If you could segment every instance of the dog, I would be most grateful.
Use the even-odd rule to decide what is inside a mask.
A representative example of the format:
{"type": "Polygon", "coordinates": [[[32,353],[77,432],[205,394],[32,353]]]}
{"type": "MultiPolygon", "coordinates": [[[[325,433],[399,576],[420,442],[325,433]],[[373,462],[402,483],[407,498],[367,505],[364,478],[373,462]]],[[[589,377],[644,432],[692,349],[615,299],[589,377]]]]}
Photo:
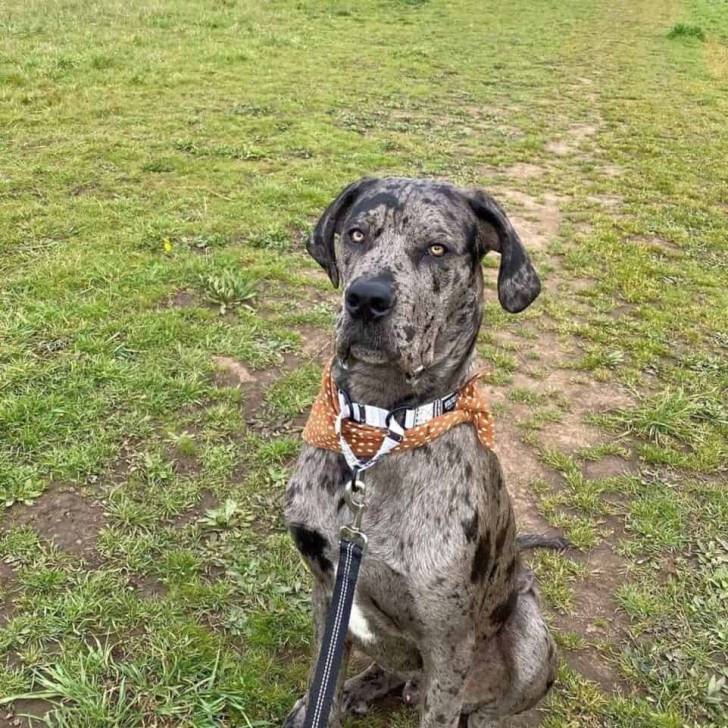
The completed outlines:
{"type": "MultiPolygon", "coordinates": [[[[421,728],[482,728],[500,725],[500,719],[532,708],[547,692],[555,679],[556,651],[542,616],[532,573],[519,561],[519,545],[511,504],[497,455],[480,444],[473,426],[462,423],[421,447],[388,455],[364,474],[369,502],[361,523],[370,545],[361,569],[350,622],[344,665],[336,689],[329,727],[339,728],[346,712],[364,713],[375,699],[402,689],[406,701],[419,704],[421,728]],[[345,681],[346,658],[353,646],[373,661],[363,673],[345,681]]],[[[481,260],[488,251],[499,252],[498,297],[503,309],[516,314],[530,305],[540,292],[540,280],[519,237],[501,206],[486,192],[432,180],[401,178],[364,178],[346,187],[322,214],[306,247],[336,287],[343,283],[343,299],[335,330],[334,381],[356,401],[388,409],[417,406],[456,390],[468,379],[483,312],[484,285],[481,260]]],[[[314,649],[319,649],[335,578],[340,528],[352,520],[342,494],[351,474],[342,454],[305,444],[286,490],[285,520],[295,544],[313,575],[314,649]]],[[[299,728],[305,721],[306,699],[301,698],[284,721],[285,728],[299,728]]],[[[563,546],[563,541],[525,536],[520,546],[563,546]]]]}

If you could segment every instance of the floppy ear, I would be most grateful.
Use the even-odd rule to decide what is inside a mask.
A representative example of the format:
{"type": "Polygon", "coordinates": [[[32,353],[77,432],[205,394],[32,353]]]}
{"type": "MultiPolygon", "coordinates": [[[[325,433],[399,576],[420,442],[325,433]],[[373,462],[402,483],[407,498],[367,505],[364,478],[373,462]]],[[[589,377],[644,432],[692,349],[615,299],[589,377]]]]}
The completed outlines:
{"type": "Polygon", "coordinates": [[[338,288],[339,274],[335,257],[335,237],[341,233],[341,227],[348,212],[352,205],[362,192],[377,180],[373,178],[365,177],[347,186],[327,208],[318,221],[306,245],[306,250],[327,272],[334,287],[338,288]]]}
{"type": "Polygon", "coordinates": [[[539,278],[517,233],[511,224],[503,208],[489,195],[481,190],[467,190],[466,195],[470,207],[478,220],[477,241],[477,252],[480,258],[489,250],[497,250],[501,256],[498,279],[498,294],[500,303],[505,310],[514,313],[520,312],[529,306],[539,294],[541,287],[539,278]]]}

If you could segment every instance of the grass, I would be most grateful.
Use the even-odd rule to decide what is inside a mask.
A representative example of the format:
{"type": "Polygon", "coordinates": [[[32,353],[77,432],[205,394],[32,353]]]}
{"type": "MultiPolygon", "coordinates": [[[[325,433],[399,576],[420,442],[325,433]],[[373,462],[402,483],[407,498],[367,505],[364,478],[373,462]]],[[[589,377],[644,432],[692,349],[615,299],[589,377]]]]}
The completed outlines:
{"type": "MultiPolygon", "coordinates": [[[[30,721],[51,726],[277,725],[304,685],[309,662],[308,578],[281,524],[284,482],[300,443],[296,429],[318,386],[317,336],[332,327],[338,298],[301,246],[316,217],[342,185],[365,173],[428,175],[491,188],[513,214],[546,284],[538,305],[514,319],[495,303],[496,259],[486,261],[487,303],[479,352],[486,361],[499,421],[519,415],[514,435],[540,473],[527,492],[534,508],[583,550],[572,558],[543,553],[536,561],[546,608],[564,650],[560,678],[541,716],[545,726],[720,726],[728,719],[725,618],[728,328],[726,213],[728,133],[728,19],[721,4],[707,0],[501,3],[363,0],[357,3],[154,0],[138,7],[112,0],[87,7],[68,0],[8,0],[0,20],[0,160],[0,259],[0,710],[47,713],[30,721]],[[239,361],[256,383],[222,381],[214,356],[239,361]],[[557,200],[558,220],[547,224],[517,200],[557,200]],[[622,565],[618,575],[598,570],[606,550],[622,565]],[[599,386],[615,397],[593,403],[585,398],[599,386]],[[582,668],[589,660],[610,678],[599,681],[582,668]],[[601,633],[602,650],[582,631],[586,623],[601,633]],[[611,620],[587,613],[595,599],[611,620]],[[11,701],[25,694],[47,702],[11,701]]],[[[410,711],[377,712],[349,726],[411,728],[417,721],[410,711]]]]}
{"type": "Polygon", "coordinates": [[[269,389],[266,399],[270,417],[279,420],[288,419],[305,410],[312,404],[315,395],[319,388],[321,379],[320,368],[314,364],[308,364],[281,378],[269,389]]]}
{"type": "Polygon", "coordinates": [[[704,392],[690,395],[681,389],[674,390],[667,389],[630,410],[619,412],[613,416],[614,424],[626,426],[625,433],[635,433],[651,440],[658,444],[668,441],[697,445],[703,442],[708,435],[704,430],[704,423],[723,432],[728,425],[728,413],[723,406],[718,393],[704,392]]]}
{"type": "Polygon", "coordinates": [[[200,281],[201,288],[209,301],[219,306],[220,314],[224,314],[231,307],[252,301],[256,296],[256,284],[248,280],[235,270],[225,270],[220,273],[202,277],[200,281]]]}
{"type": "Polygon", "coordinates": [[[707,38],[704,31],[700,26],[681,23],[676,23],[670,30],[667,35],[668,38],[682,38],[695,39],[703,41],[707,38]]]}

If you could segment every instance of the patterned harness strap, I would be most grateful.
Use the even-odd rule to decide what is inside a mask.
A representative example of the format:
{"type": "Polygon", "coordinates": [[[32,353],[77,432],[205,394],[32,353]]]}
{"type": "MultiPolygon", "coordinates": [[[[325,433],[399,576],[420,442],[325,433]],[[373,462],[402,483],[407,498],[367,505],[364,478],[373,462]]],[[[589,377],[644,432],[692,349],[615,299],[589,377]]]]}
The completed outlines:
{"type": "Polygon", "coordinates": [[[466,422],[473,425],[482,444],[490,450],[494,447],[493,419],[484,396],[478,387],[479,373],[466,382],[458,391],[417,407],[391,410],[352,401],[348,394],[336,386],[329,367],[323,373],[321,387],[303,432],[303,437],[306,442],[316,447],[344,453],[351,467],[354,455],[359,463],[369,463],[369,468],[385,453],[419,447],[432,441],[451,428],[466,422]]]}
{"type": "Polygon", "coordinates": [[[457,402],[457,393],[452,393],[442,398],[416,408],[392,410],[352,402],[345,391],[337,389],[339,411],[336,417],[334,429],[338,438],[339,446],[352,472],[362,472],[372,467],[377,461],[400,445],[405,437],[405,430],[425,424],[444,413],[453,410],[457,402]],[[378,450],[369,459],[362,459],[357,456],[344,435],[343,423],[348,420],[364,425],[385,430],[384,436],[378,450]],[[401,415],[405,425],[398,422],[397,415],[401,415]]]}

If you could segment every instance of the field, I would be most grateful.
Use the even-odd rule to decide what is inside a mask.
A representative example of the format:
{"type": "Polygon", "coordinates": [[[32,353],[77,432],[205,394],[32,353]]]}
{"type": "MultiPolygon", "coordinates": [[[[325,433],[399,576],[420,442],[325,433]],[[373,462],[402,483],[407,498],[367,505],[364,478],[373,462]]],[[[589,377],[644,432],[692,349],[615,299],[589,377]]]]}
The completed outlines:
{"type": "MultiPolygon", "coordinates": [[[[478,349],[497,422],[497,442],[522,530],[559,530],[578,547],[564,555],[540,554],[533,561],[563,658],[558,682],[542,707],[513,725],[555,728],[725,726],[728,719],[728,6],[722,0],[479,0],[208,0],[100,0],[4,0],[0,17],[0,725],[99,728],[145,726],[277,726],[303,688],[310,659],[309,580],[282,524],[283,488],[328,347],[338,296],[301,243],[320,212],[343,185],[364,174],[434,176],[488,188],[506,207],[545,280],[542,297],[522,316],[503,314],[493,292],[497,260],[487,258],[487,315],[478,349]]],[[[417,716],[394,699],[349,727],[414,728],[417,716]]]]}

